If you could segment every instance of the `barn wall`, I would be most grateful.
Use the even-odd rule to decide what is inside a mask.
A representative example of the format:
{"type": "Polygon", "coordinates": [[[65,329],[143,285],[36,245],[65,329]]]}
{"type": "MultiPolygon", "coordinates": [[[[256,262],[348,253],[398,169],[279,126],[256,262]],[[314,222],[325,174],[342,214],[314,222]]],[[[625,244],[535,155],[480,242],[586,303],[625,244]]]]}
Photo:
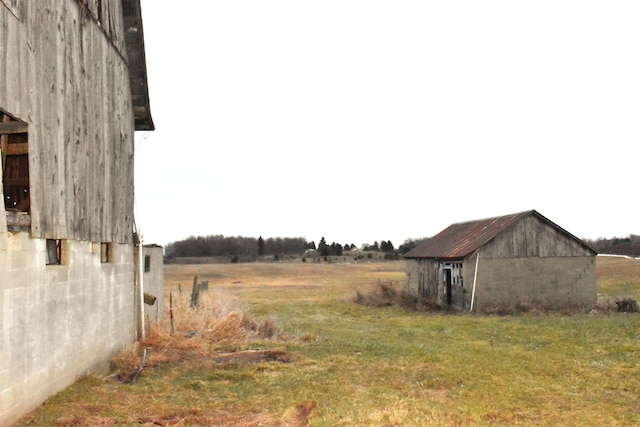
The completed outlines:
{"type": "Polygon", "coordinates": [[[480,309],[498,305],[510,306],[518,302],[523,302],[550,307],[560,307],[592,304],[596,302],[597,294],[596,265],[595,256],[573,257],[546,257],[510,258],[484,258],[481,251],[478,269],[476,296],[474,307],[480,309]]]}
{"type": "Polygon", "coordinates": [[[121,1],[33,0],[0,0],[0,109],[28,124],[31,199],[30,228],[25,232],[11,231],[7,226],[4,204],[0,208],[0,425],[8,425],[94,366],[106,360],[135,339],[135,271],[133,239],[133,177],[134,123],[124,41],[121,1]],[[63,241],[63,265],[46,265],[46,237],[63,241]],[[109,262],[101,263],[100,242],[109,242],[112,248],[109,262]]]}
{"type": "Polygon", "coordinates": [[[0,274],[2,278],[0,300],[0,425],[11,425],[17,418],[33,409],[51,395],[70,384],[93,367],[107,359],[135,339],[133,246],[129,245],[113,245],[110,263],[101,263],[99,246],[89,242],[63,241],[63,265],[46,265],[45,240],[30,238],[27,233],[5,233],[0,236],[0,274]]]}
{"type": "Polygon", "coordinates": [[[0,75],[0,108],[29,125],[29,140],[31,199],[31,232],[34,237],[132,243],[134,123],[123,30],[121,2],[103,2],[102,25],[96,22],[90,8],[97,14],[97,2],[88,2],[89,9],[81,7],[77,0],[18,1],[12,9],[0,6],[0,61],[6,68],[0,75]]]}

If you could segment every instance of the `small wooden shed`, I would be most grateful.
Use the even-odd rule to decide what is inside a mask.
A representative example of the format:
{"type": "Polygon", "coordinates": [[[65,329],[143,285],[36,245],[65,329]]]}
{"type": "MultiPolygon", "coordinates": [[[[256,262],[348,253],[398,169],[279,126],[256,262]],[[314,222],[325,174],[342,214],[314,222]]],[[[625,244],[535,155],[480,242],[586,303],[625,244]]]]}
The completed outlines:
{"type": "Polygon", "coordinates": [[[579,239],[534,210],[509,215],[453,224],[404,255],[408,278],[407,286],[410,294],[430,298],[440,305],[446,305],[462,309],[482,309],[500,305],[508,306],[523,303],[554,308],[594,304],[597,297],[596,268],[596,251],[579,239]]]}

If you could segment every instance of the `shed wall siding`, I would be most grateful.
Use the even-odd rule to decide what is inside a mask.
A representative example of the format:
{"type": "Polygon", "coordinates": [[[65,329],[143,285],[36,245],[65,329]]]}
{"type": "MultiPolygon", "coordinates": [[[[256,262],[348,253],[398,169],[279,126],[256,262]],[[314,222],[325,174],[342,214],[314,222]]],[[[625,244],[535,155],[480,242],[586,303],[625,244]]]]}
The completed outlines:
{"type": "MultiPolygon", "coordinates": [[[[406,261],[407,283],[408,294],[423,297],[441,305],[447,304],[446,297],[446,286],[441,275],[439,260],[429,259],[410,259],[406,261]]],[[[475,265],[466,258],[462,263],[463,265],[462,272],[464,280],[462,284],[456,284],[451,286],[452,296],[452,303],[451,305],[461,309],[465,309],[469,307],[475,265]]]]}
{"type": "Polygon", "coordinates": [[[482,258],[511,258],[526,257],[587,256],[594,255],[590,250],[579,242],[566,236],[557,229],[534,216],[528,216],[517,223],[510,229],[502,233],[482,248],[482,258]]]}
{"type": "Polygon", "coordinates": [[[435,301],[438,295],[438,262],[430,259],[411,259],[406,261],[406,268],[408,280],[408,290],[411,295],[417,295],[434,300],[435,301]]]}

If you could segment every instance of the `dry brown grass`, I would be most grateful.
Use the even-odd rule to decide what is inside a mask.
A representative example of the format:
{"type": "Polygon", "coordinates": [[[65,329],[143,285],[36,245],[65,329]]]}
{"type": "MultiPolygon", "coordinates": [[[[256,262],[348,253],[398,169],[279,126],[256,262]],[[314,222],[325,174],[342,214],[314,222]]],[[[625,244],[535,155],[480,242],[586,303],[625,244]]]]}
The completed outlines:
{"type": "Polygon", "coordinates": [[[248,314],[234,307],[229,298],[219,291],[213,290],[201,293],[197,309],[189,308],[189,299],[184,295],[173,300],[174,330],[172,334],[170,317],[166,316],[159,324],[150,325],[146,338],[135,344],[115,358],[112,367],[120,373],[124,382],[128,382],[139,367],[144,347],[150,351],[144,366],[148,367],[165,363],[172,363],[188,360],[193,362],[202,361],[206,363],[221,353],[239,352],[252,340],[275,339],[281,334],[278,325],[269,317],[259,324],[248,314]]]}

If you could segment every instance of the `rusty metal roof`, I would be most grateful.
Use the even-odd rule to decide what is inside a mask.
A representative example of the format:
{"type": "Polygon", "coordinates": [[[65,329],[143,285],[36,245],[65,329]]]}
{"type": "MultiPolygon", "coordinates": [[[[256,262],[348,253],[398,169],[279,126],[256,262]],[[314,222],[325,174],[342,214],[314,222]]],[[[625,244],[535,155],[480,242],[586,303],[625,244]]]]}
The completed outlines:
{"type": "Polygon", "coordinates": [[[483,246],[524,218],[530,215],[534,215],[578,241],[585,244],[534,210],[502,216],[453,224],[404,255],[405,258],[422,258],[453,259],[464,258],[483,246]]]}

